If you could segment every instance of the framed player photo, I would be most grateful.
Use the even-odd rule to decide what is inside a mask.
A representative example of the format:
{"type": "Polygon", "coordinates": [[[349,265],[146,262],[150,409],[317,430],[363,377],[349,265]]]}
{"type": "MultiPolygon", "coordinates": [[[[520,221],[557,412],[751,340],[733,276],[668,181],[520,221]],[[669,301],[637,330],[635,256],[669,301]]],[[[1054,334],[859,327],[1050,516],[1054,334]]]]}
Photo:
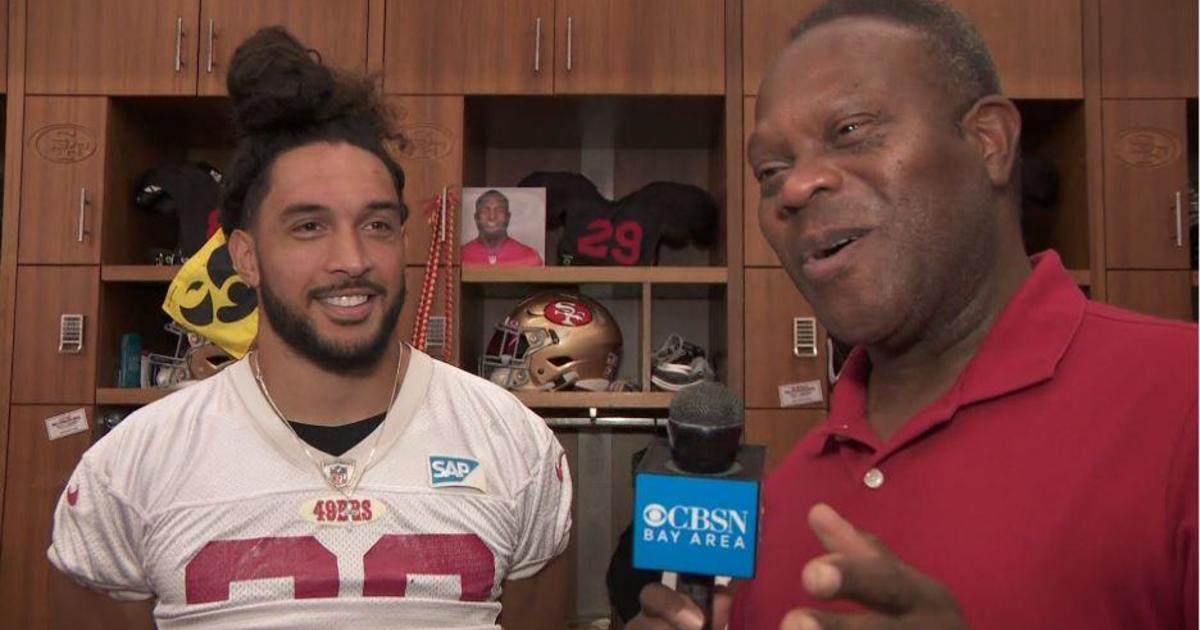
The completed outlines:
{"type": "Polygon", "coordinates": [[[462,204],[460,262],[464,266],[519,267],[543,267],[546,235],[546,188],[464,188],[462,204]]]}

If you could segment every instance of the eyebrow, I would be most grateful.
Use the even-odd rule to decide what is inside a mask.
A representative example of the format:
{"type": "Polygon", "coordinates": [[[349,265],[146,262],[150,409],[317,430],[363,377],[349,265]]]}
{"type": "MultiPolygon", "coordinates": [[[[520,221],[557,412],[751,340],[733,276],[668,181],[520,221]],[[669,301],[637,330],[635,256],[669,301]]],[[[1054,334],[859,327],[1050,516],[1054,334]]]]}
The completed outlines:
{"type": "Polygon", "coordinates": [[[296,216],[325,213],[329,213],[329,208],[321,204],[309,203],[296,203],[288,206],[280,213],[280,221],[284,222],[296,216]]]}
{"type": "MultiPolygon", "coordinates": [[[[295,217],[299,216],[330,213],[330,209],[322,204],[312,203],[298,203],[287,206],[280,215],[280,221],[285,222],[295,217]]],[[[395,201],[387,200],[378,200],[367,203],[364,214],[382,211],[390,211],[401,212],[401,204],[395,201]]]]}
{"type": "Polygon", "coordinates": [[[392,210],[392,211],[401,212],[402,206],[399,202],[388,200],[378,200],[367,203],[366,210],[370,212],[392,210]]]}

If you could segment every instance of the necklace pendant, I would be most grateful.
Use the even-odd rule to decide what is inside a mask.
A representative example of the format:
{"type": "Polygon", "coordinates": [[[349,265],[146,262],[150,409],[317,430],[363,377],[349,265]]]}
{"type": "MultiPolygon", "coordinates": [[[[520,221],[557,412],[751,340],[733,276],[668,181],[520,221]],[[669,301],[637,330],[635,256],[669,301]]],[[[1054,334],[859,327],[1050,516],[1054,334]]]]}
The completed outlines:
{"type": "Polygon", "coordinates": [[[335,490],[342,491],[349,487],[354,477],[354,469],[355,465],[353,461],[341,461],[336,461],[323,463],[321,467],[323,475],[328,484],[335,490]]]}
{"type": "Polygon", "coordinates": [[[488,257],[488,262],[493,265],[496,264],[497,260],[497,256],[494,254],[489,254],[488,257]]]}

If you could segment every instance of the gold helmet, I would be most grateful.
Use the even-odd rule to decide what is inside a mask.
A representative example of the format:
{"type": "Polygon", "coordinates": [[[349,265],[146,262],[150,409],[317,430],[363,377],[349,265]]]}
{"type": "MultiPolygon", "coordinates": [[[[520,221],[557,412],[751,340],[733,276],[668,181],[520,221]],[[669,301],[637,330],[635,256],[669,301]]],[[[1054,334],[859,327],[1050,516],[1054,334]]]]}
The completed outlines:
{"type": "Polygon", "coordinates": [[[481,360],[481,373],[494,382],[510,390],[554,390],[576,388],[593,391],[605,391],[613,384],[619,367],[622,349],[622,334],[615,320],[607,309],[593,299],[574,293],[549,291],[539,293],[524,300],[498,325],[481,360]]]}

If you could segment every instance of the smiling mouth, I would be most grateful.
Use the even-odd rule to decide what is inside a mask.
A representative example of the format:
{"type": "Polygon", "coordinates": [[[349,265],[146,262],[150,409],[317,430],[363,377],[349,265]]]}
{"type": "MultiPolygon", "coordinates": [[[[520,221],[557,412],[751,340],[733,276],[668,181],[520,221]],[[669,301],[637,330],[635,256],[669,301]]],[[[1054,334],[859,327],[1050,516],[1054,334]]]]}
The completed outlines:
{"type": "Polygon", "coordinates": [[[363,294],[357,294],[355,295],[331,296],[320,299],[324,303],[343,308],[348,308],[358,306],[364,304],[368,301],[370,296],[363,294]]]}

